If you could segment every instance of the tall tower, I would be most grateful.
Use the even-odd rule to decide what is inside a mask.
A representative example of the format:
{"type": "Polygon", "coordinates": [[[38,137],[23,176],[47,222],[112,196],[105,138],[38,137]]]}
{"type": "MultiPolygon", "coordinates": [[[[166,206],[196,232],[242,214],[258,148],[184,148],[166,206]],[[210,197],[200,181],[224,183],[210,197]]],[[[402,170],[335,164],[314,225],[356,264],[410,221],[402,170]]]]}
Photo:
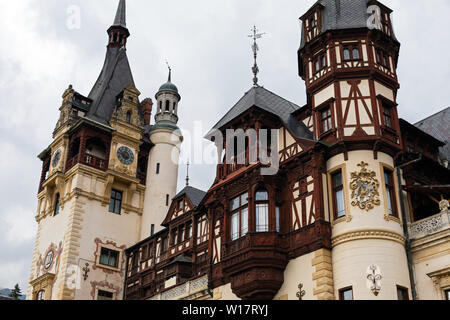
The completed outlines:
{"type": "Polygon", "coordinates": [[[64,93],[59,120],[54,131],[52,144],[39,155],[44,164],[39,187],[37,213],[38,230],[33,256],[27,299],[64,300],[121,299],[126,266],[123,250],[138,241],[146,185],[138,170],[142,164],[142,147],[147,144],[145,137],[145,114],[148,118],[151,111],[151,101],[145,99],[144,107],[139,101],[140,92],[136,89],[126,53],[126,43],[130,34],[126,26],[125,13],[125,0],[120,0],[114,24],[108,29],[109,37],[104,65],[97,80],[88,97],[76,92],[71,85],[64,93]]]}
{"type": "Polygon", "coordinates": [[[177,126],[178,118],[178,105],[181,99],[177,88],[171,81],[171,71],[169,67],[169,74],[168,81],[162,85],[156,95],[157,110],[155,117],[156,124],[151,127],[149,134],[149,138],[154,145],[151,149],[148,162],[147,177],[147,187],[145,195],[144,213],[142,218],[141,235],[141,240],[146,238],[162,229],[161,225],[166,216],[173,197],[175,197],[177,189],[178,170],[180,150],[180,146],[183,139],[177,126]]]}
{"type": "Polygon", "coordinates": [[[332,252],[334,289],[330,287],[332,296],[336,297],[353,295],[354,299],[397,299],[397,286],[410,289],[402,225],[399,202],[394,160],[396,154],[400,151],[401,139],[396,99],[399,86],[396,72],[400,45],[394,34],[391,17],[392,10],[377,1],[360,0],[356,1],[332,0],[320,0],[301,18],[303,25],[301,46],[298,52],[300,75],[306,83],[307,97],[314,128],[314,138],[330,146],[326,153],[326,168],[328,176],[328,202],[332,227],[332,252]]]}

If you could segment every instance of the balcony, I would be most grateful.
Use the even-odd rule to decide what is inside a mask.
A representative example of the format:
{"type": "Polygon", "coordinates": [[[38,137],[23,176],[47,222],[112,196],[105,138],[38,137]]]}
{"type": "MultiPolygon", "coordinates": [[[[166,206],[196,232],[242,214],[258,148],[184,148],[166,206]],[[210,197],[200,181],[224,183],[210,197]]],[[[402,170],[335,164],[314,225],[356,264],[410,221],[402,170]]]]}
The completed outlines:
{"type": "Polygon", "coordinates": [[[66,170],[70,170],[73,167],[78,163],[87,165],[97,169],[104,170],[102,171],[106,170],[106,160],[102,159],[96,157],[91,155],[85,154],[86,155],[82,155],[80,163],[79,160],[78,155],[72,158],[67,161],[66,170]]]}
{"type": "Polygon", "coordinates": [[[447,230],[450,230],[450,214],[449,210],[444,210],[438,214],[422,220],[409,224],[409,235],[411,239],[416,240],[447,230]]]}

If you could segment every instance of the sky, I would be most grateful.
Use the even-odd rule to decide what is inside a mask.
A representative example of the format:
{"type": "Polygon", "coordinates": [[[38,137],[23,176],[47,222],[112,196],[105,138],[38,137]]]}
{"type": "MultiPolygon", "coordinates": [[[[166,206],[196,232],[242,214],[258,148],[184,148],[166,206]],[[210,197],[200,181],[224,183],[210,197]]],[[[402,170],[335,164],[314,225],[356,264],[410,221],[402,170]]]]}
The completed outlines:
{"type": "MultiPolygon", "coordinates": [[[[27,286],[37,225],[34,218],[37,204],[36,197],[42,164],[36,156],[51,143],[62,100],[61,95],[70,84],[80,93],[88,95],[103,65],[107,41],[106,30],[113,22],[118,0],[26,0],[14,1],[0,0],[0,26],[2,43],[0,49],[0,180],[0,287],[12,287],[18,282],[24,293],[27,286]],[[73,19],[79,11],[80,20],[73,19]]],[[[139,98],[154,97],[160,85],[167,81],[166,59],[173,69],[172,81],[178,86],[182,98],[179,108],[180,128],[191,130],[197,122],[205,133],[253,86],[251,69],[253,62],[250,34],[253,24],[266,34],[259,42],[260,85],[301,106],[306,103],[305,86],[297,71],[297,52],[300,42],[300,27],[299,18],[316,0],[167,0],[163,1],[127,0],[127,25],[131,33],[127,46],[127,52],[137,87],[143,95],[139,98]]],[[[398,74],[401,86],[398,97],[400,117],[414,123],[441,110],[450,105],[450,62],[449,58],[450,0],[430,0],[424,5],[424,0],[384,0],[383,3],[394,10],[393,20],[395,33],[401,44],[398,74]]],[[[215,165],[192,164],[190,170],[191,185],[206,190],[213,182],[215,175],[215,165]]],[[[179,190],[184,186],[186,166],[182,163],[179,174],[179,190]]],[[[209,146],[207,141],[202,142],[200,131],[190,144],[209,146]]]]}

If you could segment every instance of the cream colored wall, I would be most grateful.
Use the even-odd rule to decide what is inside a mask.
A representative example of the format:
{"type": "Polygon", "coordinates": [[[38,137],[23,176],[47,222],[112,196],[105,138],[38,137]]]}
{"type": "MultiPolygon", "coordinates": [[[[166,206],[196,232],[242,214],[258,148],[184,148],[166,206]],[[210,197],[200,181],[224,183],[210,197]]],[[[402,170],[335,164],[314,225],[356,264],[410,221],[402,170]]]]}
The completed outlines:
{"type": "Polygon", "coordinates": [[[330,85],[320,91],[314,95],[314,107],[316,107],[320,105],[324,102],[333,97],[335,97],[334,90],[334,84],[330,84],[330,85]]]}
{"type": "MultiPolygon", "coordinates": [[[[333,262],[333,271],[336,297],[338,294],[338,290],[353,285],[355,299],[397,299],[396,285],[410,288],[402,226],[399,219],[388,216],[386,211],[383,181],[382,177],[383,173],[380,163],[394,168],[393,158],[379,151],[378,160],[374,160],[373,151],[366,151],[354,151],[348,153],[348,161],[345,161],[343,154],[330,159],[327,164],[328,169],[330,173],[340,166],[343,172],[344,188],[347,206],[347,216],[332,222],[333,262]],[[367,169],[375,172],[380,185],[379,190],[380,205],[376,206],[368,212],[357,207],[351,205],[351,192],[350,187],[351,173],[360,171],[358,164],[362,161],[368,163],[367,169]],[[367,268],[373,264],[380,266],[383,278],[382,289],[379,296],[375,297],[367,287],[367,268]]],[[[397,208],[401,207],[397,198],[397,208]]]]}
{"type": "Polygon", "coordinates": [[[284,282],[281,288],[273,300],[299,300],[296,296],[297,292],[299,291],[298,287],[301,282],[303,285],[303,289],[305,292],[304,300],[317,300],[317,298],[312,291],[314,291],[313,274],[315,271],[312,265],[312,261],[314,258],[314,253],[309,253],[298,258],[291,260],[288,264],[285,270],[284,275],[284,282]]]}
{"type": "Polygon", "coordinates": [[[214,289],[213,292],[213,300],[226,300],[233,301],[240,300],[232,291],[231,287],[231,283],[229,283],[225,285],[214,289]]]}
{"type": "Polygon", "coordinates": [[[449,275],[439,282],[435,284],[429,274],[432,274],[438,271],[445,270],[450,268],[450,232],[446,231],[420,240],[413,241],[412,245],[414,272],[417,294],[419,300],[439,300],[443,299],[443,290],[450,290],[450,279],[449,275]]]}
{"type": "Polygon", "coordinates": [[[140,232],[140,240],[145,239],[151,235],[151,225],[154,224],[156,233],[163,229],[161,225],[166,216],[173,197],[175,197],[177,189],[178,171],[178,162],[180,151],[180,137],[170,130],[162,129],[151,132],[150,140],[156,145],[151,149],[147,172],[147,180],[144,207],[144,213],[142,219],[142,224],[140,232]],[[160,163],[160,173],[156,174],[157,163],[160,163]],[[169,194],[169,206],[166,205],[166,195],[169,194]]]}

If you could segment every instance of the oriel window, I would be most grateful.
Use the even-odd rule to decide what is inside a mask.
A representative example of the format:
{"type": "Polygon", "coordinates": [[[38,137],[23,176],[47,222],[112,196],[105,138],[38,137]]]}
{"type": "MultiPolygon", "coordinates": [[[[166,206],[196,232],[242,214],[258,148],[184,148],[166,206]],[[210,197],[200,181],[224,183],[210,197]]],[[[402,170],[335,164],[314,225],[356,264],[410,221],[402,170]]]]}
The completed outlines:
{"type": "Polygon", "coordinates": [[[356,60],[360,60],[361,58],[361,56],[359,46],[358,44],[352,44],[350,45],[345,45],[343,48],[343,56],[345,61],[356,60]]]}
{"type": "Polygon", "coordinates": [[[111,195],[109,210],[109,212],[117,214],[121,214],[122,199],[123,195],[122,192],[116,190],[112,190],[111,195]]]}
{"type": "Polygon", "coordinates": [[[231,240],[233,241],[238,239],[244,236],[248,233],[248,192],[240,196],[235,198],[231,200],[231,240]]]}
{"type": "Polygon", "coordinates": [[[117,268],[118,266],[119,252],[114,250],[111,250],[106,248],[102,248],[101,250],[100,263],[102,265],[108,266],[113,268],[117,268]]]}
{"type": "Polygon", "coordinates": [[[335,219],[337,219],[346,216],[345,201],[343,183],[342,171],[340,170],[332,175],[333,200],[334,213],[335,219]]]}
{"type": "Polygon", "coordinates": [[[268,194],[266,190],[264,189],[260,189],[262,190],[257,191],[255,196],[256,222],[256,232],[268,232],[269,230],[269,209],[268,194]]]}

